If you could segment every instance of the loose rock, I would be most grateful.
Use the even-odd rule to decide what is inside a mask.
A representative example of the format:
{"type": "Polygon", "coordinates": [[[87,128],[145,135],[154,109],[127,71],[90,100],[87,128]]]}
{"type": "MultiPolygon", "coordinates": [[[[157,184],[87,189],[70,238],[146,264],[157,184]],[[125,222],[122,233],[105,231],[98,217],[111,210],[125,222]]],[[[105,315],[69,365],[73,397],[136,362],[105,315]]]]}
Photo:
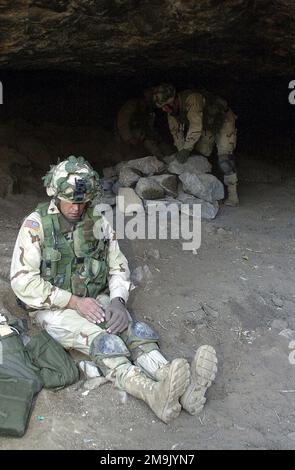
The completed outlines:
{"type": "Polygon", "coordinates": [[[218,200],[224,199],[224,189],[223,185],[216,177],[211,174],[207,174],[197,175],[186,172],[179,177],[183,184],[184,191],[206,201],[211,202],[218,200]]]}
{"type": "Polygon", "coordinates": [[[157,159],[157,157],[153,156],[149,156],[147,157],[141,158],[128,161],[128,167],[138,171],[144,175],[149,176],[154,174],[158,174],[164,171],[166,166],[163,162],[157,159]]]}
{"type": "Polygon", "coordinates": [[[188,159],[184,164],[179,163],[176,159],[173,160],[169,163],[168,170],[171,173],[179,175],[183,173],[187,172],[198,175],[206,173],[210,173],[212,169],[212,165],[209,162],[206,157],[199,155],[191,155],[188,159]]]}
{"type": "Polygon", "coordinates": [[[160,199],[164,197],[165,193],[164,189],[160,186],[160,184],[150,177],[146,177],[148,178],[140,178],[138,182],[137,183],[135,190],[138,195],[142,198],[145,199],[160,199]]]}
{"type": "Polygon", "coordinates": [[[131,168],[125,166],[120,170],[119,177],[119,182],[122,188],[123,187],[131,187],[135,186],[138,180],[140,179],[141,175],[136,171],[131,168]]]}
{"type": "Polygon", "coordinates": [[[193,205],[197,204],[201,204],[201,218],[205,220],[211,220],[215,218],[217,214],[219,209],[219,205],[217,201],[211,203],[202,199],[191,196],[186,193],[182,192],[178,195],[178,199],[182,202],[181,208],[181,212],[191,216],[193,216],[193,205]],[[184,204],[190,207],[183,207],[184,204]]]}
{"type": "Polygon", "coordinates": [[[158,183],[159,183],[161,187],[165,190],[166,194],[170,195],[171,196],[176,197],[178,193],[178,181],[176,176],[168,174],[164,174],[166,175],[161,175],[153,176],[152,178],[158,183]]]}
{"type": "Polygon", "coordinates": [[[149,207],[152,208],[158,212],[164,211],[166,212],[171,204],[173,204],[174,205],[173,210],[171,206],[172,211],[176,210],[178,214],[181,208],[181,204],[179,200],[169,197],[165,197],[167,198],[151,200],[148,199],[144,200],[144,206],[147,211],[149,207]]]}

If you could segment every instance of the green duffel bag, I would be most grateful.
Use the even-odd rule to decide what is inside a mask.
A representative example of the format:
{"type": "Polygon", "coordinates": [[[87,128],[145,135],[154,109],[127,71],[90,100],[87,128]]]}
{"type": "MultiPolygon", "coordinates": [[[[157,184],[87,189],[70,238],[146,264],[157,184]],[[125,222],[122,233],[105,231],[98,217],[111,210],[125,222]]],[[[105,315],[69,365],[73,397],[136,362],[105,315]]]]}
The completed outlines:
{"type": "Polygon", "coordinates": [[[20,336],[14,332],[8,335],[0,337],[0,374],[8,377],[24,379],[32,381],[34,394],[40,391],[43,385],[42,381],[39,376],[39,368],[32,363],[30,357],[26,351],[20,336]]]}
{"type": "Polygon", "coordinates": [[[5,436],[22,437],[25,433],[34,401],[35,389],[35,385],[33,380],[17,377],[10,377],[0,374],[0,436],[5,436]]]}
{"type": "Polygon", "coordinates": [[[32,337],[25,349],[33,365],[39,369],[38,375],[42,381],[45,388],[61,388],[73,384],[79,380],[79,370],[72,358],[57,341],[52,338],[44,329],[43,331],[32,337]]]}
{"type": "Polygon", "coordinates": [[[0,336],[0,435],[20,437],[24,435],[32,408],[34,400],[34,396],[41,390],[43,384],[38,374],[39,372],[38,368],[32,364],[28,355],[24,348],[21,337],[14,331],[5,336],[0,336]]]}

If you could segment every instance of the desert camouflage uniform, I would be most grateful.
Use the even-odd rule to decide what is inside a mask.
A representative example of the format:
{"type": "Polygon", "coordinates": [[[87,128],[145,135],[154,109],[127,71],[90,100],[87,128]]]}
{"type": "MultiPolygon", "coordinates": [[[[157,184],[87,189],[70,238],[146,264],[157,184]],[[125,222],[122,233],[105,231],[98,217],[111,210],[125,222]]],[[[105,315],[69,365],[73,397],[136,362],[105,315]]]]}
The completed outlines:
{"type": "Polygon", "coordinates": [[[186,159],[193,149],[207,157],[211,155],[215,144],[217,145],[218,163],[220,168],[224,176],[224,183],[227,187],[228,191],[228,197],[225,203],[233,206],[238,205],[239,201],[237,191],[237,185],[238,181],[235,164],[234,151],[236,147],[237,133],[235,123],[237,117],[229,107],[225,100],[206,91],[201,91],[187,90],[180,92],[176,95],[176,90],[172,84],[163,84],[154,88],[153,97],[154,102],[157,107],[163,108],[163,106],[175,106],[175,99],[178,99],[178,109],[177,114],[172,112],[168,114],[168,123],[170,131],[173,137],[175,146],[180,154],[177,158],[186,159]]]}
{"type": "MultiPolygon", "coordinates": [[[[88,239],[92,245],[84,253],[91,253],[81,260],[82,271],[69,264],[71,273],[75,272],[70,285],[74,289],[73,280],[77,274],[82,276],[89,259],[93,261],[92,253],[105,253],[107,264],[109,296],[106,292],[99,292],[97,299],[105,309],[111,300],[120,297],[127,301],[131,285],[127,260],[120,250],[113,231],[105,219],[100,219],[100,237],[90,235],[90,224],[86,225],[92,218],[92,209],[84,214],[80,228],[75,225],[70,232],[62,231],[62,223],[57,224],[63,217],[53,199],[48,206],[38,206],[37,210],[26,218],[21,228],[15,245],[11,268],[11,285],[16,295],[27,307],[31,317],[66,349],[76,349],[90,356],[107,378],[115,382],[117,387],[146,402],[159,418],[166,423],[177,417],[181,410],[181,406],[191,414],[196,414],[203,408],[205,401],[204,395],[216,374],[216,354],[212,346],[203,346],[197,351],[191,366],[191,373],[186,359],[176,359],[169,363],[159,351],[157,334],[147,324],[133,320],[129,316],[129,325],[125,330],[117,335],[108,333],[102,324],[98,325],[90,322],[76,311],[67,307],[72,294],[71,289],[64,289],[56,285],[64,265],[62,256],[56,259],[58,276],[54,271],[54,284],[45,279],[47,267],[50,272],[52,265],[47,265],[46,246],[53,257],[57,253],[67,253],[65,246],[70,245],[76,262],[80,256],[79,249],[88,239]],[[48,220],[57,226],[60,233],[55,233],[52,237],[56,246],[52,252],[48,235],[48,220]],[[93,245],[103,240],[107,241],[108,250],[99,252],[93,245]]],[[[99,181],[98,176],[82,157],[72,157],[51,168],[45,178],[46,194],[76,203],[95,196],[99,189],[99,181]]],[[[89,271],[87,280],[96,279],[89,271]]],[[[91,289],[91,281],[87,286],[85,281],[84,286],[86,290],[91,289]]],[[[66,277],[61,282],[61,286],[67,286],[66,277]]],[[[99,289],[104,286],[104,282],[99,282],[99,289]]],[[[100,258],[100,267],[106,265],[100,258]]],[[[78,282],[77,286],[83,288],[83,283],[78,282]]]]}
{"type": "Polygon", "coordinates": [[[237,191],[237,186],[238,180],[234,157],[234,151],[236,147],[237,133],[235,124],[236,116],[223,99],[206,92],[199,93],[194,91],[187,90],[182,92],[178,93],[179,107],[179,116],[168,115],[168,124],[176,146],[179,151],[183,149],[190,151],[195,150],[205,156],[210,156],[213,150],[215,143],[217,148],[218,162],[220,168],[224,176],[224,183],[228,191],[228,196],[225,202],[228,205],[238,205],[239,201],[237,191]]]}
{"type": "Polygon", "coordinates": [[[236,129],[235,124],[236,116],[223,99],[216,97],[214,98],[207,93],[202,94],[196,91],[186,90],[177,94],[180,108],[179,117],[168,115],[168,120],[169,128],[174,140],[174,143],[178,150],[186,149],[191,151],[194,149],[206,156],[210,156],[215,143],[217,147],[218,155],[220,157],[234,153],[236,145],[236,129]]]}
{"type": "MultiPolygon", "coordinates": [[[[20,230],[14,250],[11,267],[11,286],[17,296],[29,309],[29,313],[41,327],[46,329],[50,335],[61,343],[66,349],[73,348],[87,354],[89,353],[89,348],[92,338],[103,331],[101,327],[88,321],[74,310],[65,308],[71,299],[71,292],[60,288],[43,279],[40,272],[42,247],[44,240],[44,234],[40,216],[38,212],[34,212],[25,219],[20,230]]],[[[98,297],[105,308],[111,298],[118,297],[128,300],[130,287],[129,270],[127,261],[120,249],[114,233],[104,217],[103,222],[103,230],[105,238],[109,241],[107,260],[109,271],[108,284],[109,294],[103,293],[98,297]]],[[[49,215],[60,212],[52,199],[48,211],[49,215]]]]}

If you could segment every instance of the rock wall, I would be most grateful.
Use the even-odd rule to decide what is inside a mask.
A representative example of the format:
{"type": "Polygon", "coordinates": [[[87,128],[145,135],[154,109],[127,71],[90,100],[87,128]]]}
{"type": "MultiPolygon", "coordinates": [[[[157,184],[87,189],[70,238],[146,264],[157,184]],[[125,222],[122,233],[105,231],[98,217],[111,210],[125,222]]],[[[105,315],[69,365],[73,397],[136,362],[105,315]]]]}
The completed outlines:
{"type": "Polygon", "coordinates": [[[43,69],[84,71],[88,73],[131,75],[141,70],[162,72],[172,68],[179,68],[210,71],[224,70],[241,77],[245,74],[256,76],[293,74],[295,27],[293,19],[295,15],[295,4],[293,0],[228,0],[224,1],[214,0],[141,0],[14,0],[3,0],[0,6],[0,67],[10,69],[43,69]]]}

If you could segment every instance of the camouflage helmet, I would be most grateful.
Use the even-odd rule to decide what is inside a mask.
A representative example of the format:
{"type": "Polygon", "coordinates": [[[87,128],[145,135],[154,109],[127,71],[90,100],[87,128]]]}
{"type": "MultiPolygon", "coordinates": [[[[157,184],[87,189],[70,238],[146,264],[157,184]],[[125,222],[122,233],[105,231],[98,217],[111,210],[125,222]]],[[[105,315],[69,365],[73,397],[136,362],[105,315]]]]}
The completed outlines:
{"type": "Polygon", "coordinates": [[[98,174],[82,156],[76,157],[72,155],[65,160],[55,165],[52,165],[48,173],[43,178],[48,196],[56,197],[59,199],[73,203],[85,203],[102,196],[102,188],[100,183],[98,174]]]}
{"type": "Polygon", "coordinates": [[[175,97],[176,92],[175,87],[171,84],[167,83],[163,83],[153,88],[153,100],[155,105],[160,108],[161,107],[165,105],[170,99],[175,97]]]}

